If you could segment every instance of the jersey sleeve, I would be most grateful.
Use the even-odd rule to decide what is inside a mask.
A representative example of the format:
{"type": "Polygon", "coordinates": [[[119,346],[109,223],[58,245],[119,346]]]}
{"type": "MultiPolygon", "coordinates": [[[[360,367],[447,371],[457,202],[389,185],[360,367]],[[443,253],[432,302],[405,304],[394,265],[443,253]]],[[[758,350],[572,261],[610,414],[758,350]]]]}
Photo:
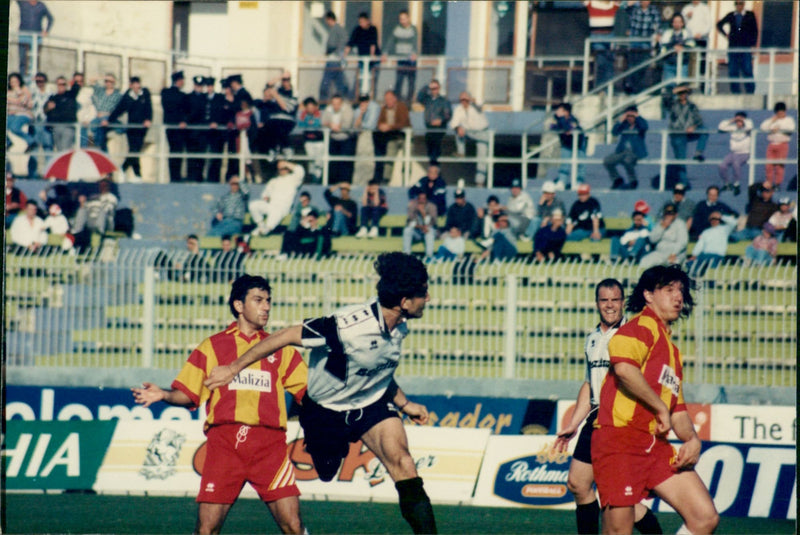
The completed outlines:
{"type": "Polygon", "coordinates": [[[173,382],[171,386],[174,390],[179,390],[185,393],[192,401],[193,408],[199,407],[210,395],[210,391],[204,386],[203,382],[207,377],[207,372],[209,365],[214,366],[217,360],[213,358],[213,353],[210,342],[206,340],[192,352],[189,358],[173,382]]]}
{"type": "Polygon", "coordinates": [[[287,347],[282,350],[281,380],[286,391],[290,392],[298,402],[302,400],[307,388],[308,371],[307,366],[303,360],[299,351],[292,347],[287,347]]]}
{"type": "Polygon", "coordinates": [[[335,315],[307,320],[303,321],[302,337],[302,346],[310,348],[321,348],[327,346],[328,350],[325,366],[326,371],[341,381],[346,380],[347,360],[343,344],[341,340],[335,315]]]}
{"type": "Polygon", "coordinates": [[[641,368],[649,353],[653,340],[653,335],[651,330],[641,325],[637,322],[630,322],[620,328],[618,332],[609,340],[608,349],[609,360],[612,366],[617,363],[626,362],[641,368]]]}

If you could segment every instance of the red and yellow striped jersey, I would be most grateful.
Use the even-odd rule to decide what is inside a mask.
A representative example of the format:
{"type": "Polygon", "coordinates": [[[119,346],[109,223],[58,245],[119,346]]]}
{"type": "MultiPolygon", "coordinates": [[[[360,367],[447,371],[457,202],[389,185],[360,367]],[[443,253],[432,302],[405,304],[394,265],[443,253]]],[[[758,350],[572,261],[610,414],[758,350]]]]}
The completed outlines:
{"type": "Polygon", "coordinates": [[[656,315],[647,305],[643,311],[621,327],[609,342],[608,347],[611,366],[601,389],[599,410],[595,426],[630,427],[654,434],[656,426],[656,419],[654,414],[620,388],[618,376],[613,372],[613,366],[618,363],[625,362],[639,367],[648,384],[673,413],[686,410],[683,394],[682,381],[682,364],[679,350],[670,339],[671,331],[656,315]]]}
{"type": "Polygon", "coordinates": [[[211,392],[203,383],[215,366],[229,364],[269,335],[261,329],[251,338],[244,336],[235,321],[227,329],[204,340],[193,352],[172,384],[172,388],[184,392],[192,401],[195,408],[206,402],[207,417],[204,429],[216,424],[238,423],[253,426],[263,426],[285,430],[287,417],[285,391],[289,392],[300,402],[307,388],[307,367],[299,352],[294,347],[286,347],[242,370],[230,384],[211,392]]]}

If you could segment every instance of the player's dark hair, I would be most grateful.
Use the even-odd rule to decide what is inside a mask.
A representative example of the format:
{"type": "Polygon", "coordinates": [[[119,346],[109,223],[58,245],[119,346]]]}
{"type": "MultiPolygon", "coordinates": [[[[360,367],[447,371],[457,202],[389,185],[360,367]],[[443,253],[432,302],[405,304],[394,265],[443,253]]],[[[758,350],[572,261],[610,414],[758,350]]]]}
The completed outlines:
{"type": "Polygon", "coordinates": [[[640,313],[646,305],[644,294],[645,290],[651,292],[675,282],[682,282],[683,306],[680,316],[686,318],[691,314],[695,303],[690,292],[694,287],[694,280],[677,264],[671,265],[657,265],[646,270],[641,276],[636,286],[627,301],[626,310],[631,313],[640,313]]]}
{"type": "Polygon", "coordinates": [[[266,291],[271,295],[271,287],[268,281],[264,277],[245,274],[234,280],[228,302],[232,314],[237,320],[239,315],[234,306],[234,301],[240,301],[244,303],[248,292],[252,289],[258,289],[266,291]]]}
{"type": "Polygon", "coordinates": [[[599,292],[601,288],[619,288],[622,297],[624,300],[624,289],[621,283],[617,279],[611,278],[606,278],[598,283],[595,289],[595,301],[599,301],[599,292]]]}
{"type": "Polygon", "coordinates": [[[374,268],[380,278],[376,286],[378,294],[378,300],[381,306],[388,308],[399,306],[403,298],[422,297],[427,294],[428,273],[424,264],[415,256],[399,252],[382,253],[374,263],[374,268]]]}

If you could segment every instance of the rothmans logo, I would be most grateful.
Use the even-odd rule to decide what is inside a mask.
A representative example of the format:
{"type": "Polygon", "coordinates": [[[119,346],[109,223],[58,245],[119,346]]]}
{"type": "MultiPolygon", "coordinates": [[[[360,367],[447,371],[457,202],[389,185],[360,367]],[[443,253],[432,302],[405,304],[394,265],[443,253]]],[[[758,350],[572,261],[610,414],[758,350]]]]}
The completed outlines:
{"type": "Polygon", "coordinates": [[[165,428],[154,435],[148,447],[143,466],[140,472],[146,479],[165,479],[175,473],[175,468],[180,452],[182,446],[186,439],[185,435],[178,433],[174,430],[165,428]]]}
{"type": "Polygon", "coordinates": [[[227,387],[231,390],[253,390],[263,392],[272,392],[272,376],[269,371],[245,369],[240,372],[227,387]]]}

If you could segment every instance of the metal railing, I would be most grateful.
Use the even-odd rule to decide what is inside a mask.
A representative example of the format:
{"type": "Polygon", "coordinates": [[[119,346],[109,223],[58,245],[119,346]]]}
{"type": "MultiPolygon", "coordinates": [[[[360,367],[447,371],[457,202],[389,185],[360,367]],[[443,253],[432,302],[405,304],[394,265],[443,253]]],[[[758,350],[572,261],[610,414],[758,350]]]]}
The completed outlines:
{"type": "MultiPolygon", "coordinates": [[[[117,251],[108,243],[101,251],[84,256],[71,256],[52,251],[34,255],[9,254],[6,259],[6,319],[5,328],[6,362],[8,366],[42,367],[46,366],[178,369],[198,342],[233,321],[227,303],[230,281],[243,272],[268,276],[274,290],[269,330],[275,330],[310,317],[329,314],[339,306],[365,301],[373,296],[376,280],[370,256],[344,256],[316,261],[304,258],[284,259],[265,254],[245,257],[210,255],[190,262],[186,252],[177,250],[135,249],[117,251]]],[[[581,380],[584,376],[583,337],[597,322],[593,285],[608,276],[619,279],[629,294],[641,271],[637,266],[600,264],[575,260],[533,265],[523,260],[503,263],[442,262],[429,265],[431,299],[422,318],[412,322],[398,374],[413,376],[581,380]]],[[[721,385],[796,386],[797,335],[797,266],[786,263],[751,268],[738,261],[710,269],[697,281],[695,314],[675,324],[673,336],[684,357],[687,382],[721,385]]]]}

